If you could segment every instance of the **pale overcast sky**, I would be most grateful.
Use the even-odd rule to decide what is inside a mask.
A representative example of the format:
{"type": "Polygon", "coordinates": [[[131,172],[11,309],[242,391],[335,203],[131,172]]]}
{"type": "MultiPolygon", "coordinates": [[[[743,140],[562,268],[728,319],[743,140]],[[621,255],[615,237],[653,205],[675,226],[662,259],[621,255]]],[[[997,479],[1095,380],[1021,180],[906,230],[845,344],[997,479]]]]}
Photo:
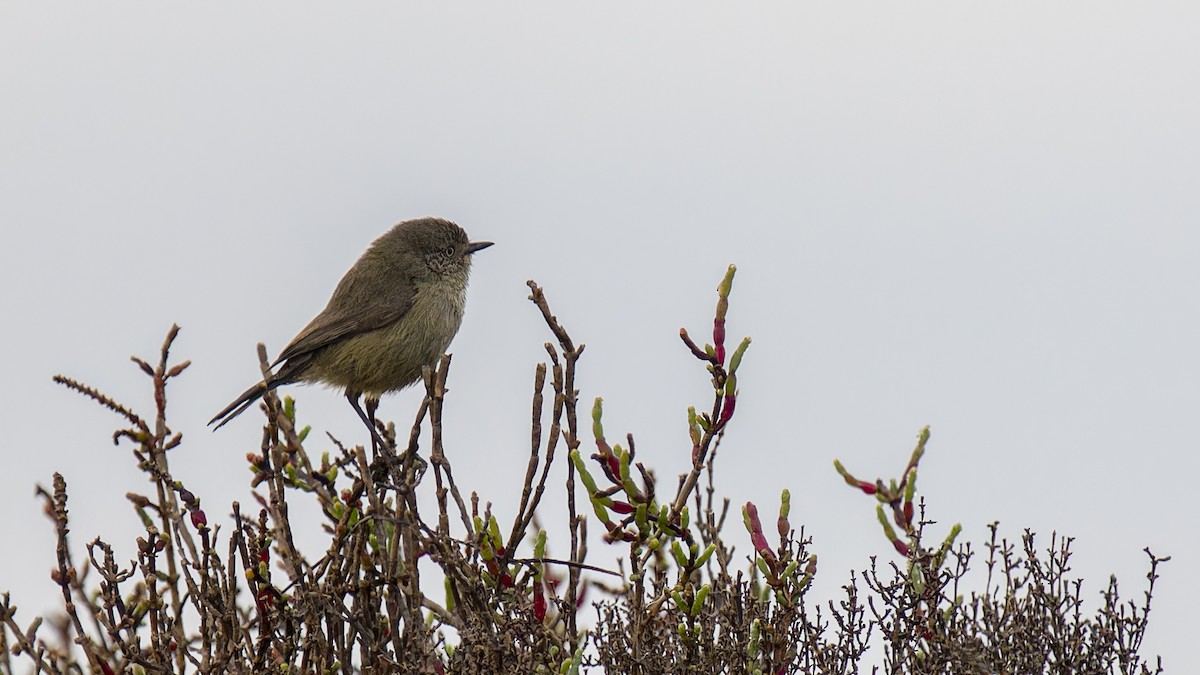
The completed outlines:
{"type": "MultiPolygon", "coordinates": [[[[215,520],[248,492],[244,455],[260,443],[256,413],[211,434],[204,422],[256,378],[255,342],[275,353],[324,305],[335,283],[368,243],[400,219],[439,214],[497,245],[477,256],[465,323],[456,341],[447,416],[448,455],[462,484],[512,512],[528,448],[528,390],[548,334],[526,296],[525,279],[538,279],[573,337],[589,346],[581,364],[582,400],[604,396],[609,436],[634,432],[642,457],[669,484],[687,465],[686,406],[707,402],[707,376],[677,340],[679,326],[703,333],[725,265],[738,264],[728,331],[755,339],[740,372],[742,396],[718,466],[721,488],[737,505],[751,498],[770,511],[785,486],[822,562],[814,597],[828,597],[874,554],[893,560],[867,499],[845,487],[830,465],[836,456],[866,478],[897,473],[923,424],[934,430],[919,484],[942,528],[957,520],[978,545],[992,519],[1013,539],[1025,528],[1076,536],[1074,567],[1093,606],[1112,572],[1132,600],[1145,589],[1146,547],[1175,559],[1163,568],[1144,654],[1161,653],[1173,673],[1193,662],[1200,592],[1200,540],[1193,507],[1200,427],[1200,189],[1200,4],[1180,2],[658,3],[243,3],[7,2],[0,6],[0,302],[6,358],[0,415],[7,441],[0,481],[0,541],[22,553],[0,555],[0,589],[11,589],[26,618],[54,602],[52,532],[32,489],[59,469],[71,484],[75,552],[97,534],[132,554],[137,522],[122,495],[145,487],[127,451],[108,440],[120,419],[50,382],[64,372],[149,412],[152,395],[129,355],[153,356],[173,321],[184,327],[174,353],[194,363],[170,393],[173,424],[186,440],[172,461],[215,520]]],[[[365,433],[340,395],[317,388],[292,388],[315,430],[366,443],[365,433]]],[[[407,426],[420,397],[413,390],[385,399],[382,414],[407,426]]],[[[564,527],[556,499],[542,513],[550,529],[564,527]]],[[[729,531],[745,553],[749,538],[729,531]]]]}

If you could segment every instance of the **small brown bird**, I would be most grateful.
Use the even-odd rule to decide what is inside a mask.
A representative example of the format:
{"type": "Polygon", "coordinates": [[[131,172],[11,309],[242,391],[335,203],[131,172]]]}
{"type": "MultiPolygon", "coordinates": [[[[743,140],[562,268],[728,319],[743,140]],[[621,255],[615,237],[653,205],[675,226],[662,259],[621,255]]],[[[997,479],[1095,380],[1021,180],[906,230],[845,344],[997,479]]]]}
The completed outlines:
{"type": "Polygon", "coordinates": [[[460,226],[440,218],[422,218],[399,223],[374,242],[339,282],[327,306],[291,342],[271,365],[279,370],[241,395],[208,422],[219,428],[238,415],[269,391],[290,383],[320,383],[342,389],[353,408],[371,431],[374,442],[382,445],[372,415],[382,394],[406,388],[421,377],[422,367],[436,364],[461,326],[472,254],[490,246],[493,242],[471,242],[460,226]],[[359,406],[359,397],[365,395],[370,416],[359,406]]]}

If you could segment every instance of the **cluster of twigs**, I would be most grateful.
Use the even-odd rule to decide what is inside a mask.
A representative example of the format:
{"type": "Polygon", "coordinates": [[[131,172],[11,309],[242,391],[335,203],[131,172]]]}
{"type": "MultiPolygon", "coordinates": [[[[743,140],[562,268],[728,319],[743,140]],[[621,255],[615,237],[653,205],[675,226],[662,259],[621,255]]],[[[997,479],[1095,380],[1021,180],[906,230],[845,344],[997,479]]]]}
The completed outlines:
{"type": "Polygon", "coordinates": [[[230,519],[212,519],[168,461],[183,439],[167,425],[167,387],[189,364],[168,365],[178,327],[170,329],[157,365],[133,359],[154,383],[154,423],[97,390],[61,375],[55,380],[109,408],[125,421],[112,440],[129,444],[152,489],[127,495],[144,528],[134,562],[119,561],[105,541],[92,539],[81,563],[71,543],[67,485],[60,474],[42,494],[58,534],[55,580],[62,592],[62,619],[21,625],[8,594],[0,597],[0,673],[20,672],[20,662],[39,673],[581,673],[911,673],[1162,672],[1138,655],[1160,559],[1150,554],[1149,585],[1141,604],[1120,601],[1114,579],[1094,616],[1086,611],[1081,582],[1068,577],[1069,541],[1055,537],[1044,555],[1027,532],[1018,547],[991,533],[985,589],[965,596],[960,588],[974,553],[969,544],[953,546],[958,526],[937,547],[923,547],[924,503],[915,493],[916,471],[930,435],[924,430],[900,480],[863,482],[836,465],[846,482],[876,498],[883,531],[902,560],[850,577],[837,601],[815,602],[808,595],[818,565],[812,542],[792,525],[789,494],[784,491],[772,535],[752,501],[740,509],[751,547],[739,557],[726,530],[731,501],[716,494],[714,463],[738,403],[737,371],[751,340],[727,351],[725,322],[735,271],[731,265],[719,287],[711,344],[700,345],[683,329],[680,338],[709,374],[713,399],[703,412],[688,409],[689,462],[671,490],[660,491],[655,471],[637,460],[632,434],[624,445],[607,441],[600,398],[591,408],[593,454],[584,457],[577,419],[576,368],[582,352],[551,311],[541,288],[530,281],[531,298],[555,338],[534,374],[530,451],[516,515],[503,525],[483,496],[460,489],[441,438],[450,356],[425,373],[425,395],[406,440],[390,425],[378,424],[384,444],[374,450],[309,438],[292,401],[268,392],[261,403],[266,419],[259,449],[248,454],[254,508],[234,502],[230,519]],[[570,547],[565,558],[550,558],[540,525],[551,467],[566,453],[566,510],[570,547]],[[302,498],[319,505],[328,545],[320,552],[300,551],[288,511],[302,498]],[[619,574],[588,565],[588,516],[576,513],[576,498],[586,499],[608,545],[624,547],[619,574]],[[431,474],[437,513],[423,513],[415,493],[431,474]],[[434,599],[421,591],[423,576],[444,579],[445,595],[434,599]],[[586,607],[584,590],[600,597],[586,607]],[[419,446],[427,429],[427,453],[419,446]]]}

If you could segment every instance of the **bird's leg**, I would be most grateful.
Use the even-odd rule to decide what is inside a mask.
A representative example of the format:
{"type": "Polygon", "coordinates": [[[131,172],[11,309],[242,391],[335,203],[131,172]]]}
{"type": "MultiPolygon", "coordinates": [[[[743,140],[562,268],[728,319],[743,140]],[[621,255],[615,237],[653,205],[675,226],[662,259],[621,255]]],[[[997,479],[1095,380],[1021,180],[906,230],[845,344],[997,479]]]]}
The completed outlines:
{"type": "MultiPolygon", "coordinates": [[[[373,430],[378,431],[379,427],[377,421],[376,414],[379,404],[379,399],[367,395],[364,399],[366,413],[370,424],[373,430]]],[[[377,450],[381,450],[386,446],[383,439],[377,432],[373,435],[381,447],[377,450]]]]}
{"type": "Polygon", "coordinates": [[[369,398],[367,399],[368,409],[371,411],[369,416],[361,407],[358,400],[360,395],[358,392],[353,392],[347,391],[346,397],[355,411],[370,431],[372,436],[372,446],[373,454],[377,454],[386,444],[378,432],[374,420],[374,414],[379,401],[369,398]]]}

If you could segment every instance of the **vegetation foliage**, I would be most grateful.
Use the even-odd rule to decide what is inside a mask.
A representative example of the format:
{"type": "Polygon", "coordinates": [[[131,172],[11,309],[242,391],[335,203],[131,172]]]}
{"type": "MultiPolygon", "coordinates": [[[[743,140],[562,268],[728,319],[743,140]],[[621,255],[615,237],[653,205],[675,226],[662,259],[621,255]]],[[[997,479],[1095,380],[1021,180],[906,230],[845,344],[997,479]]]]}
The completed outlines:
{"type": "Polygon", "coordinates": [[[61,615],[21,620],[8,593],[0,597],[0,673],[733,673],[1160,673],[1163,665],[1139,655],[1160,562],[1148,549],[1148,582],[1140,602],[1122,601],[1114,578],[1091,609],[1082,581],[1069,576],[1070,540],[1053,534],[1043,550],[1032,531],[1011,542],[994,525],[982,549],[958,542],[958,525],[931,544],[916,480],[930,432],[925,428],[898,479],[863,481],[835,462],[842,479],[874,501],[892,562],[871,561],[866,572],[848,577],[839,597],[822,601],[809,596],[818,567],[815,544],[794,523],[786,490],[776,506],[746,502],[737,514],[715,486],[717,451],[738,409],[738,369],[751,340],[726,348],[726,318],[735,270],[732,265],[719,285],[711,344],[700,345],[681,329],[681,341],[710,374],[712,402],[687,413],[691,450],[687,472],[666,486],[637,458],[633,436],[609,443],[599,397],[590,405],[589,449],[580,435],[576,370],[583,352],[552,313],[542,289],[530,281],[531,297],[554,337],[533,376],[531,442],[517,512],[506,517],[492,510],[486,496],[459,488],[442,438],[450,356],[425,373],[426,394],[406,439],[380,422],[384,446],[370,449],[310,438],[291,400],[267,393],[261,447],[250,455],[252,506],[233,503],[230,518],[213,519],[168,460],[183,442],[167,421],[167,388],[190,364],[171,364],[170,351],[179,329],[171,328],[156,364],[133,357],[152,382],[156,410],[147,418],[91,387],[61,375],[55,380],[108,408],[125,420],[112,441],[129,446],[151,488],[127,498],[144,528],[134,561],[118,560],[108,544],[97,537],[78,550],[69,537],[68,487],[60,474],[40,493],[57,533],[57,566],[51,577],[62,593],[61,615]],[[320,508],[327,545],[322,551],[300,551],[289,512],[297,500],[313,500],[320,508]],[[587,563],[592,538],[621,548],[621,570],[602,570],[587,563]],[[551,558],[540,522],[565,523],[566,556],[551,558]],[[565,504],[548,498],[550,468],[566,460],[565,504]],[[967,570],[981,563],[987,571],[984,588],[966,589],[967,570]],[[416,491],[432,483],[437,512],[423,512],[416,491]],[[432,575],[445,581],[442,598],[423,593],[421,579],[432,575]],[[749,536],[747,554],[734,549],[749,536]]]}

